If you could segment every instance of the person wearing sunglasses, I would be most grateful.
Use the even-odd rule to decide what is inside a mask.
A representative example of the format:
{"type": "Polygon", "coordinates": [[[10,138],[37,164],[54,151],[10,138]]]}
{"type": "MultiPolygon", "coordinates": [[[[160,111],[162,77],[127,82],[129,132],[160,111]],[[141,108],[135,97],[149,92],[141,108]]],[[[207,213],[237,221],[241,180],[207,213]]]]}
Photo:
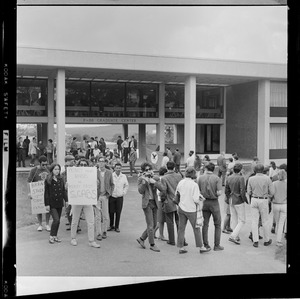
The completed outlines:
{"type": "MultiPolygon", "coordinates": [[[[27,181],[29,183],[34,182],[41,181],[45,181],[47,177],[50,172],[47,166],[48,165],[47,158],[47,157],[43,155],[39,157],[39,165],[31,169],[27,181]]],[[[42,221],[42,215],[44,214],[37,214],[37,218],[39,223],[39,225],[37,229],[38,231],[42,231],[43,230],[42,221]]],[[[50,217],[50,213],[49,212],[45,214],[46,222],[46,231],[50,231],[49,221],[50,217]]],[[[29,184],[28,184],[29,192],[28,197],[31,201],[32,197],[31,196],[29,184]]]]}
{"type": "Polygon", "coordinates": [[[138,190],[141,195],[142,193],[142,208],[144,212],[147,226],[146,230],[142,233],[141,237],[137,239],[137,243],[138,242],[142,248],[146,248],[144,241],[148,238],[150,246],[150,250],[156,252],[160,252],[154,241],[154,230],[157,223],[158,198],[157,193],[157,189],[162,192],[161,184],[158,176],[154,175],[151,164],[147,162],[141,163],[141,169],[142,173],[138,179],[138,190]]]}
{"type": "MultiPolygon", "coordinates": [[[[84,212],[87,223],[88,233],[88,241],[89,246],[96,248],[100,248],[99,244],[95,242],[94,233],[94,216],[93,205],[74,205],[73,203],[72,208],[72,213],[71,234],[71,245],[76,246],[77,246],[77,238],[76,240],[77,233],[77,229],[80,217],[82,211],[84,212]]],[[[78,167],[90,167],[87,159],[83,158],[78,161],[78,167]]]]}

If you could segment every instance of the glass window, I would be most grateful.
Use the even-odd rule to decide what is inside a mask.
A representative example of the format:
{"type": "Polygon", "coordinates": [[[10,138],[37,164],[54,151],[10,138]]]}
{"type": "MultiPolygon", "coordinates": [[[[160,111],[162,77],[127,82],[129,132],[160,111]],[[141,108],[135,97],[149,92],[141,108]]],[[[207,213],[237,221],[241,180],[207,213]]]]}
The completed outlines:
{"type": "Polygon", "coordinates": [[[89,116],[90,112],[90,82],[75,81],[71,81],[67,80],[66,83],[65,93],[66,103],[66,116],[73,117],[84,117],[89,116]]]}
{"type": "Polygon", "coordinates": [[[94,82],[92,82],[91,89],[91,116],[94,117],[100,116],[105,117],[124,117],[124,108],[125,88],[125,84],[123,83],[94,82]]]}
{"type": "Polygon", "coordinates": [[[17,102],[17,116],[46,116],[47,114],[46,104],[47,96],[47,81],[39,79],[17,79],[17,88],[16,92],[17,102]]]}
{"type": "Polygon", "coordinates": [[[165,86],[165,117],[168,118],[184,118],[184,85],[172,85],[170,84],[165,86]]]}
{"type": "Polygon", "coordinates": [[[270,85],[270,107],[287,107],[287,83],[285,82],[271,82],[270,85]]]}
{"type": "Polygon", "coordinates": [[[270,149],[287,149],[287,124],[270,124],[270,140],[269,138],[270,149]]]}
{"type": "Polygon", "coordinates": [[[224,104],[223,103],[222,88],[209,87],[197,86],[196,89],[196,117],[199,118],[223,118],[223,108],[224,104]]]}
{"type": "Polygon", "coordinates": [[[155,84],[140,84],[126,83],[126,116],[131,117],[158,117],[158,86],[155,84]]]}

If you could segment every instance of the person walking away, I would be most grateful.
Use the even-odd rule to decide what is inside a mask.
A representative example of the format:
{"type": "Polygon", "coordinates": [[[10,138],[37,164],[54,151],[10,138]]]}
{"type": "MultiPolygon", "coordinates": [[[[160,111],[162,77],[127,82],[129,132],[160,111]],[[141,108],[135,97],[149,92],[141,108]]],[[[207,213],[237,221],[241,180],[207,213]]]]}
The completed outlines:
{"type": "Polygon", "coordinates": [[[117,150],[119,155],[121,159],[123,159],[122,150],[122,145],[123,141],[121,137],[122,136],[118,136],[117,143],[116,141],[117,145],[117,150]]]}
{"type": "Polygon", "coordinates": [[[126,163],[128,162],[129,148],[129,137],[125,137],[127,138],[123,141],[122,145],[123,151],[123,155],[124,157],[123,162],[126,163]]]}
{"type": "Polygon", "coordinates": [[[50,166],[53,162],[54,148],[53,141],[52,139],[48,139],[48,143],[46,147],[46,151],[47,155],[48,165],[50,166]]]}
{"type": "Polygon", "coordinates": [[[35,162],[38,151],[36,139],[37,138],[33,137],[32,142],[29,143],[29,154],[31,157],[31,159],[30,166],[33,167],[35,166],[35,162]]]}
{"type": "Polygon", "coordinates": [[[263,174],[264,168],[263,164],[258,163],[254,168],[256,174],[249,178],[248,182],[247,191],[248,195],[251,196],[251,215],[252,221],[251,225],[253,242],[253,247],[258,247],[258,228],[259,216],[261,216],[262,225],[264,234],[264,246],[268,246],[272,243],[272,239],[269,238],[268,217],[269,206],[268,206],[270,198],[274,195],[274,187],[269,177],[263,174]]]}
{"type": "Polygon", "coordinates": [[[119,226],[122,209],[123,205],[124,197],[126,194],[128,190],[129,186],[128,181],[126,175],[121,172],[122,168],[122,167],[121,163],[116,163],[114,171],[112,175],[113,179],[114,187],[112,194],[109,198],[109,207],[110,227],[109,229],[110,231],[114,229],[116,232],[120,232],[119,226]]]}
{"type": "Polygon", "coordinates": [[[275,232],[276,234],[276,245],[279,246],[283,246],[282,239],[283,230],[286,225],[287,213],[287,174],[285,170],[284,169],[280,169],[277,174],[279,180],[276,181],[272,183],[274,188],[274,194],[272,199],[274,218],[275,218],[276,228],[275,232]]]}
{"type": "Polygon", "coordinates": [[[38,143],[38,158],[42,155],[46,155],[46,149],[45,145],[44,145],[42,140],[41,139],[38,143]]]}
{"type": "Polygon", "coordinates": [[[227,167],[226,164],[225,153],[226,152],[222,151],[220,156],[217,159],[218,171],[218,175],[221,179],[222,177],[222,186],[225,186],[225,179],[227,167]]]}
{"type": "MultiPolygon", "coordinates": [[[[167,241],[169,240],[164,237],[164,224],[166,221],[165,213],[162,208],[162,192],[157,189],[158,203],[157,220],[157,224],[154,230],[154,236],[155,240],[156,238],[155,234],[158,229],[159,231],[159,235],[158,239],[163,241],[167,241]]],[[[161,177],[168,171],[167,168],[162,166],[158,171],[160,180],[161,180],[161,177]]]]}
{"type": "MultiPolygon", "coordinates": [[[[47,158],[44,156],[40,156],[39,161],[39,165],[31,169],[27,180],[28,183],[40,181],[45,181],[49,173],[49,169],[47,167],[48,163],[47,162],[47,158]]],[[[37,229],[38,231],[42,231],[43,230],[42,221],[42,215],[44,214],[37,214],[37,218],[39,223],[39,225],[37,229]]],[[[46,221],[46,231],[50,231],[49,221],[50,219],[50,214],[48,211],[45,215],[46,221]]],[[[28,198],[31,200],[32,198],[29,190],[28,198]]],[[[28,187],[30,191],[29,183],[28,187]]]]}
{"type": "Polygon", "coordinates": [[[25,148],[25,157],[27,158],[29,155],[29,147],[30,141],[27,135],[25,139],[24,138],[25,148]]]}
{"type": "Polygon", "coordinates": [[[61,213],[62,215],[62,209],[64,206],[68,207],[68,200],[64,182],[60,174],[61,170],[61,166],[58,164],[53,164],[50,168],[50,173],[47,177],[45,181],[44,203],[47,211],[49,211],[53,219],[49,239],[49,244],[53,244],[56,242],[61,242],[61,239],[57,235],[60,223],[61,213]]]}
{"type": "Polygon", "coordinates": [[[181,155],[178,148],[176,148],[176,149],[173,156],[173,160],[175,164],[175,170],[176,172],[180,172],[180,171],[181,155]]]}
{"type": "Polygon", "coordinates": [[[222,184],[221,180],[218,176],[214,174],[215,164],[210,161],[205,167],[205,173],[199,176],[197,180],[201,194],[203,195],[205,199],[202,211],[203,212],[204,222],[202,229],[203,240],[205,248],[210,248],[208,241],[208,232],[209,222],[211,215],[213,216],[214,226],[215,226],[214,239],[214,250],[217,251],[224,250],[224,247],[220,245],[221,237],[221,218],[220,207],[219,203],[218,198],[222,193],[222,184]]]}
{"type": "Polygon", "coordinates": [[[166,169],[166,165],[168,161],[170,161],[169,157],[168,156],[167,152],[164,152],[163,155],[161,165],[161,167],[165,167],[166,169]]]}
{"type": "Polygon", "coordinates": [[[202,163],[201,156],[196,154],[195,156],[194,167],[194,168],[196,172],[196,177],[198,178],[200,174],[201,166],[202,168],[202,163]]]}
{"type": "Polygon", "coordinates": [[[129,159],[130,167],[130,173],[129,177],[132,177],[133,176],[133,172],[136,172],[134,173],[138,174],[138,172],[135,168],[135,164],[137,159],[137,155],[136,150],[135,148],[131,148],[130,151],[129,159]]]}
{"type": "Polygon", "coordinates": [[[232,233],[229,238],[229,241],[239,245],[240,241],[239,234],[241,229],[246,222],[246,210],[245,203],[248,203],[246,195],[245,182],[244,177],[240,174],[244,166],[240,163],[236,163],[233,168],[234,173],[230,176],[226,182],[225,190],[225,194],[226,198],[229,203],[230,207],[230,211],[233,225],[234,228],[232,233]]]}
{"type": "Polygon", "coordinates": [[[162,208],[165,213],[168,233],[168,239],[167,244],[171,245],[175,245],[174,223],[174,219],[178,232],[179,216],[178,218],[177,207],[175,203],[174,204],[175,192],[178,183],[182,180],[182,176],[174,171],[175,164],[172,160],[167,163],[167,168],[168,172],[163,176],[161,178],[161,187],[164,200],[165,199],[162,203],[162,208]]]}
{"type": "Polygon", "coordinates": [[[115,188],[111,171],[105,167],[106,161],[104,156],[100,156],[98,160],[99,168],[97,172],[97,204],[96,206],[93,206],[94,210],[95,220],[95,228],[97,240],[107,239],[107,235],[109,216],[109,197],[111,196],[114,189],[115,188]]]}
{"type": "MultiPolygon", "coordinates": [[[[99,244],[95,242],[94,233],[94,215],[93,206],[91,205],[74,205],[73,203],[72,208],[72,213],[71,234],[71,245],[76,246],[77,246],[78,243],[76,238],[78,225],[82,210],[83,211],[84,211],[85,218],[87,222],[88,236],[88,245],[94,248],[100,248],[99,244]]],[[[78,167],[89,167],[88,160],[87,160],[83,158],[79,160],[78,167]]]]}
{"type": "Polygon", "coordinates": [[[195,159],[194,151],[192,150],[190,150],[189,155],[189,157],[187,158],[185,167],[194,167],[194,163],[195,159]]]}
{"type": "Polygon", "coordinates": [[[138,179],[138,191],[142,196],[142,208],[144,212],[147,226],[146,230],[142,234],[137,240],[141,247],[145,249],[146,247],[144,241],[148,238],[150,246],[150,250],[157,252],[161,252],[155,244],[154,237],[154,229],[157,222],[157,214],[158,204],[157,193],[157,189],[161,191],[161,185],[160,187],[159,177],[155,176],[154,175],[151,164],[147,162],[143,162],[141,165],[141,169],[142,173],[138,179]]]}
{"type": "Polygon", "coordinates": [[[194,179],[196,179],[196,170],[192,167],[187,167],[185,171],[185,178],[178,183],[175,193],[179,192],[180,196],[180,200],[178,206],[179,221],[178,238],[177,246],[180,254],[188,252],[184,246],[184,235],[186,226],[188,219],[193,229],[196,247],[200,248],[200,253],[209,252],[212,249],[204,247],[202,237],[200,226],[197,225],[197,205],[199,205],[199,210],[201,213],[203,202],[205,199],[201,194],[198,186],[194,179]]]}
{"type": "Polygon", "coordinates": [[[25,167],[25,163],[26,149],[26,142],[25,144],[22,137],[19,137],[19,140],[17,144],[18,161],[18,167],[21,167],[21,163],[22,161],[22,166],[25,167]]]}
{"type": "Polygon", "coordinates": [[[130,149],[135,148],[133,149],[137,150],[137,141],[134,136],[133,134],[131,137],[131,139],[129,143],[129,147],[130,149]]]}

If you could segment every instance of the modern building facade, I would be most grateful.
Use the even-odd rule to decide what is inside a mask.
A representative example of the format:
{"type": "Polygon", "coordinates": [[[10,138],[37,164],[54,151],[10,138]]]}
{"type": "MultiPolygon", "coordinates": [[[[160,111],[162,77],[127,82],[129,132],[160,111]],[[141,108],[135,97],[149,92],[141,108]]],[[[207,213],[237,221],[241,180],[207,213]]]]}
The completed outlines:
{"type": "Polygon", "coordinates": [[[178,147],[186,158],[190,149],[200,153],[237,152],[241,157],[251,159],[256,155],[264,163],[274,160],[286,160],[287,154],[287,65],[239,61],[229,61],[193,58],[124,54],[23,47],[17,47],[17,123],[38,123],[38,139],[46,140],[54,137],[54,124],[57,124],[57,162],[63,164],[65,151],[65,124],[123,124],[123,135],[128,135],[128,125],[135,124],[139,126],[139,148],[141,157],[146,156],[146,124],[156,125],[156,145],[160,145],[160,151],[164,151],[166,146],[173,148],[178,147]],[[174,133],[173,144],[166,144],[166,136],[171,128],[174,133]]]}

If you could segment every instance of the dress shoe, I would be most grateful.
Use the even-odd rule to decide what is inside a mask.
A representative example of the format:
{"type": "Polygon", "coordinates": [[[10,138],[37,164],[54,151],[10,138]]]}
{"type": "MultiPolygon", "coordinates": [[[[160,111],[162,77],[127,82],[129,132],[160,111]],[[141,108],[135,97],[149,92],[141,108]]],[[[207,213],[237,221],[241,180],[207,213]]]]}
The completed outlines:
{"type": "Polygon", "coordinates": [[[102,240],[102,236],[103,235],[99,234],[96,239],[100,241],[102,240]]]}
{"type": "Polygon", "coordinates": [[[140,245],[144,250],[146,248],[144,244],[144,241],[139,238],[135,240],[140,244],[140,245]]]}
{"type": "Polygon", "coordinates": [[[211,250],[211,249],[210,245],[204,245],[205,248],[211,250]]]}
{"type": "Polygon", "coordinates": [[[202,246],[204,247],[200,248],[200,253],[203,253],[211,251],[211,248],[210,247],[206,247],[202,246]]]}
{"type": "Polygon", "coordinates": [[[183,254],[189,252],[185,249],[180,249],[179,252],[179,254],[183,254]]]}
{"type": "Polygon", "coordinates": [[[119,233],[121,231],[119,230],[121,229],[117,228],[114,230],[119,233]]]}
{"type": "Polygon", "coordinates": [[[72,239],[71,241],[71,245],[76,246],[77,246],[77,240],[76,239],[72,239]]]}
{"type": "Polygon", "coordinates": [[[175,244],[175,242],[173,242],[167,241],[167,244],[172,245],[174,246],[175,244]]]}
{"type": "Polygon", "coordinates": [[[218,246],[214,246],[214,251],[220,251],[224,250],[224,247],[220,245],[216,245],[218,246]]]}
{"type": "Polygon", "coordinates": [[[150,250],[157,252],[161,252],[160,251],[156,245],[152,245],[154,246],[150,246],[150,250]]]}
{"type": "Polygon", "coordinates": [[[158,237],[158,239],[164,241],[168,241],[168,239],[166,239],[163,235],[162,237],[158,237]]]}
{"type": "Polygon", "coordinates": [[[107,237],[107,233],[105,232],[103,232],[102,237],[104,239],[108,238],[107,237]]]}
{"type": "Polygon", "coordinates": [[[184,246],[188,246],[188,244],[185,240],[184,242],[184,246]]]}
{"type": "Polygon", "coordinates": [[[254,241],[253,246],[257,248],[258,246],[258,242],[255,242],[254,241]]]}
{"type": "Polygon", "coordinates": [[[229,241],[234,243],[238,245],[240,245],[240,242],[236,239],[237,238],[229,237],[228,241],[229,239],[229,241]]]}
{"type": "Polygon", "coordinates": [[[108,228],[107,231],[112,231],[116,229],[114,228],[116,227],[112,226],[108,228]]]}
{"type": "Polygon", "coordinates": [[[268,246],[272,243],[272,239],[268,239],[270,240],[266,242],[264,242],[264,246],[268,246]]]}
{"type": "Polygon", "coordinates": [[[226,234],[230,234],[230,231],[226,230],[228,229],[223,229],[222,232],[226,234]]]}

